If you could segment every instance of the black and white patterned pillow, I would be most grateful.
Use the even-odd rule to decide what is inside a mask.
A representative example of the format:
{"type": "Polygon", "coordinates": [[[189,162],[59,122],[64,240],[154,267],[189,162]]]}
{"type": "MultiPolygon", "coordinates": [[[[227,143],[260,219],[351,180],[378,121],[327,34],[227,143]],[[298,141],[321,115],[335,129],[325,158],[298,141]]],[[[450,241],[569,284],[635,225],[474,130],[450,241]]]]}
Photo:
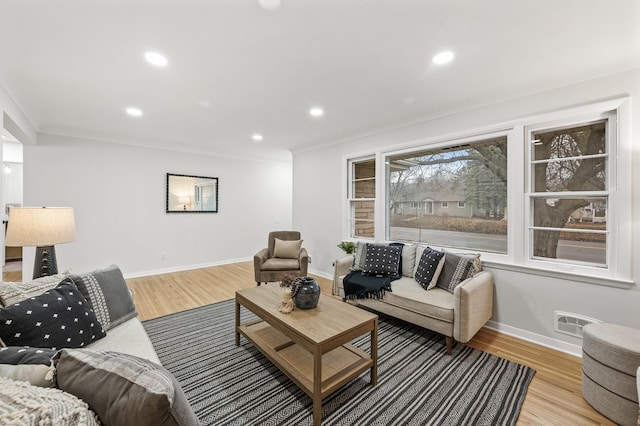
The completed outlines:
{"type": "Polygon", "coordinates": [[[426,247],[423,252],[416,270],[415,279],[425,290],[429,290],[436,286],[439,277],[445,261],[445,253],[434,250],[429,247],[426,247]]]}
{"type": "Polygon", "coordinates": [[[124,322],[137,316],[137,312],[125,280],[121,271],[115,264],[109,267],[78,275],[73,275],[70,277],[81,293],[87,300],[95,313],[98,320],[107,331],[124,322]]]}
{"type": "Polygon", "coordinates": [[[399,272],[401,251],[401,247],[385,245],[367,244],[366,249],[366,256],[363,271],[363,273],[370,275],[376,275],[389,276],[393,279],[399,278],[399,272]]]}
{"type": "Polygon", "coordinates": [[[462,256],[448,252],[445,255],[445,261],[443,269],[437,282],[437,286],[443,288],[453,294],[455,287],[463,281],[473,276],[479,271],[477,265],[479,262],[474,255],[466,256],[462,256]]]}
{"type": "Polygon", "coordinates": [[[105,332],[88,303],[70,279],[66,278],[56,287],[38,295],[4,308],[0,308],[0,338],[8,346],[27,346],[53,349],[82,347],[105,336],[105,332]]]}

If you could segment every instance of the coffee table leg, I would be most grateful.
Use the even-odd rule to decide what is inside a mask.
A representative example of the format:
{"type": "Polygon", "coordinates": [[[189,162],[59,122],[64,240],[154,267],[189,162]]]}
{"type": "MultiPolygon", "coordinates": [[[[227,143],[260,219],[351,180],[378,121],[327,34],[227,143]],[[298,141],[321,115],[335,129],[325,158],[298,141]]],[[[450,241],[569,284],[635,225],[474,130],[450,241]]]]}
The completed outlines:
{"type": "Polygon", "coordinates": [[[370,381],[372,386],[376,386],[377,382],[377,354],[378,344],[377,340],[378,334],[378,324],[377,319],[374,322],[374,327],[371,333],[371,355],[373,363],[371,370],[371,379],[370,381]]]}
{"type": "Polygon", "coordinates": [[[314,370],[313,393],[313,422],[315,426],[320,426],[322,421],[322,353],[321,348],[318,344],[314,351],[314,370]]]}
{"type": "Polygon", "coordinates": [[[239,347],[240,341],[240,335],[238,330],[240,325],[240,305],[236,298],[235,305],[235,345],[239,347]]]}

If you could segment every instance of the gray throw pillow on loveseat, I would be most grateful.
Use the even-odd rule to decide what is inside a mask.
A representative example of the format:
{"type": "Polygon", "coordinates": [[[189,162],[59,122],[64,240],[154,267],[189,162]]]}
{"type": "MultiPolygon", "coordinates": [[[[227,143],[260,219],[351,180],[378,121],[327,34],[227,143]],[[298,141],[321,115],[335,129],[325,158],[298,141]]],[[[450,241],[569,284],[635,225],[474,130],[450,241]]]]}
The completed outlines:
{"type": "Polygon", "coordinates": [[[106,331],[138,315],[134,305],[132,298],[121,271],[115,264],[109,267],[78,275],[72,275],[71,278],[79,290],[89,302],[98,320],[106,331]]]}

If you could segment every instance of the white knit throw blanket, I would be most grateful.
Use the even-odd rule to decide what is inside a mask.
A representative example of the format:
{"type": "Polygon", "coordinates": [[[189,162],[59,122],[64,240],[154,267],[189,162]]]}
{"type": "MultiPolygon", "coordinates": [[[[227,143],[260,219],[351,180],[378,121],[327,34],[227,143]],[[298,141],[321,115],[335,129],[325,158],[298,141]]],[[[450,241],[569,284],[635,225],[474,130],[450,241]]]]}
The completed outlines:
{"type": "Polygon", "coordinates": [[[27,382],[14,381],[0,376],[0,425],[31,425],[54,426],[99,425],[100,423],[96,415],[91,411],[86,403],[75,396],[55,388],[44,388],[31,385],[27,382]]]}

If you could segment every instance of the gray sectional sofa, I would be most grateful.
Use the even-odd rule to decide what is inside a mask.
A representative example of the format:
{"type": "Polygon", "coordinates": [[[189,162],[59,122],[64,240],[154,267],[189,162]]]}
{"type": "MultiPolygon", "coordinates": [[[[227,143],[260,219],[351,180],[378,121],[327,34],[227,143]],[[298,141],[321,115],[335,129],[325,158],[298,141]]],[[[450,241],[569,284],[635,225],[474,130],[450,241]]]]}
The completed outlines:
{"type": "Polygon", "coordinates": [[[137,314],[131,293],[119,268],[115,265],[85,274],[63,274],[41,278],[23,283],[1,283],[0,288],[0,424],[113,425],[133,424],[137,425],[196,426],[199,422],[174,376],[163,367],[137,314]]]}
{"type": "MultiPolygon", "coordinates": [[[[482,271],[479,256],[474,256],[473,262],[475,270],[472,276],[461,281],[452,289],[444,285],[425,290],[415,279],[417,268],[426,246],[405,243],[402,248],[402,274],[400,278],[391,282],[391,292],[387,291],[382,298],[355,298],[352,303],[392,316],[445,335],[447,352],[451,353],[453,341],[466,343],[483,327],[492,316],[493,302],[493,276],[489,271],[482,271]]],[[[356,259],[362,251],[363,243],[358,243],[358,250],[355,255],[348,255],[334,262],[333,294],[345,298],[345,293],[343,280],[348,273],[358,267],[356,259]]],[[[452,253],[445,254],[442,267],[437,280],[449,281],[456,272],[455,259],[461,258],[458,254],[452,253]]]]}

